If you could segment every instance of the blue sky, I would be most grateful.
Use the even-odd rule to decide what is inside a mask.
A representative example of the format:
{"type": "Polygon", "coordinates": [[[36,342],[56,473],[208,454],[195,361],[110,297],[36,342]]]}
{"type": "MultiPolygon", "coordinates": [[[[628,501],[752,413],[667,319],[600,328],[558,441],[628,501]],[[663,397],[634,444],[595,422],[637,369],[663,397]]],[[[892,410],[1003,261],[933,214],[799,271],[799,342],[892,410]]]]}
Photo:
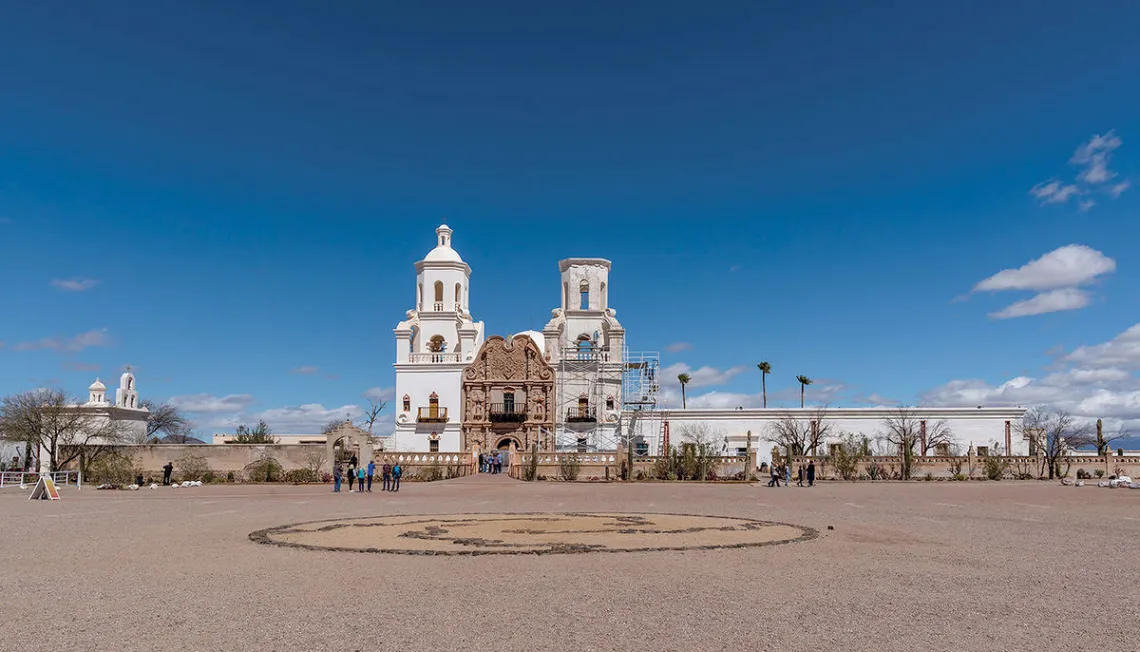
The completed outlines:
{"type": "Polygon", "coordinates": [[[244,3],[106,2],[94,4],[8,3],[0,11],[0,395],[50,384],[81,394],[94,376],[116,379],[123,364],[134,364],[143,396],[181,403],[205,434],[264,416],[280,432],[302,431],[356,410],[366,390],[383,397],[394,383],[392,328],[414,301],[414,263],[434,245],[434,228],[443,220],[455,229],[455,246],[473,267],[472,309],[494,334],[542,327],[559,298],[558,259],[575,255],[612,259],[611,300],[635,350],[659,350],[670,374],[691,372],[690,405],[758,405],[760,359],[772,362],[769,405],[798,402],[797,373],[815,378],[808,400],[836,405],[1058,403],[1080,414],[1140,423],[1140,304],[1135,249],[1140,186],[1140,41],[1133,36],[1140,9],[1120,3],[820,3],[582,3],[555,8],[533,3],[244,3]]]}

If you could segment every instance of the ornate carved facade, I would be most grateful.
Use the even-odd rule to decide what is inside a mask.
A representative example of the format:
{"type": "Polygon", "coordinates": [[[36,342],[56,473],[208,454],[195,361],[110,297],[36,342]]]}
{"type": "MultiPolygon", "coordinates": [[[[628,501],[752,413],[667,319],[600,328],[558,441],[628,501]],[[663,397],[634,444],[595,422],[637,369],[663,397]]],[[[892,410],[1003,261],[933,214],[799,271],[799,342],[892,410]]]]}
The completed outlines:
{"type": "Polygon", "coordinates": [[[520,334],[508,341],[499,335],[487,339],[470,365],[464,370],[462,384],[463,409],[462,435],[464,449],[470,451],[477,445],[483,450],[513,448],[527,450],[536,442],[541,450],[548,450],[553,444],[555,374],[538,343],[528,335],[520,334]]]}

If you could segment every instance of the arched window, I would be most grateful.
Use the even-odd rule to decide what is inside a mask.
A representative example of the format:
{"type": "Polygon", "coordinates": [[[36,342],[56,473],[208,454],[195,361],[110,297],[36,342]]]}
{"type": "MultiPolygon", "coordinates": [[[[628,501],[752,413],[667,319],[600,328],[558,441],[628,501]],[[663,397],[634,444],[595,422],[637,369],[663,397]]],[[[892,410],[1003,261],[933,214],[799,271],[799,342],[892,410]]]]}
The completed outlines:
{"type": "Polygon", "coordinates": [[[455,303],[457,310],[462,304],[462,285],[459,283],[455,283],[455,303]]]}
{"type": "Polygon", "coordinates": [[[445,351],[446,347],[446,343],[442,335],[433,335],[428,342],[428,348],[430,352],[441,353],[445,351]]]}
{"type": "Polygon", "coordinates": [[[592,352],[592,343],[588,335],[582,334],[577,338],[576,343],[578,354],[578,358],[581,360],[586,360],[590,359],[592,352]]]}
{"type": "Polygon", "coordinates": [[[604,308],[607,304],[608,300],[607,293],[607,288],[606,283],[602,282],[600,285],[600,292],[599,297],[600,305],[604,308]]]}
{"type": "Polygon", "coordinates": [[[569,287],[568,283],[564,282],[563,295],[563,307],[568,309],[570,305],[569,298],[569,287]]]}
{"type": "Polygon", "coordinates": [[[403,412],[409,412],[411,408],[411,403],[410,396],[406,394],[402,399],[403,407],[403,412]]]}
{"type": "Polygon", "coordinates": [[[615,401],[613,396],[607,396],[606,401],[606,410],[613,410],[615,407],[615,401]]]}
{"type": "Polygon", "coordinates": [[[423,284],[419,283],[417,286],[417,297],[416,302],[417,310],[423,311],[423,284]]]}
{"type": "Polygon", "coordinates": [[[590,308],[589,293],[589,282],[584,279],[580,283],[579,287],[580,299],[580,310],[587,310],[590,308]]]}
{"type": "Polygon", "coordinates": [[[444,290],[444,286],[442,281],[435,281],[434,288],[435,302],[439,303],[443,301],[444,290]]]}

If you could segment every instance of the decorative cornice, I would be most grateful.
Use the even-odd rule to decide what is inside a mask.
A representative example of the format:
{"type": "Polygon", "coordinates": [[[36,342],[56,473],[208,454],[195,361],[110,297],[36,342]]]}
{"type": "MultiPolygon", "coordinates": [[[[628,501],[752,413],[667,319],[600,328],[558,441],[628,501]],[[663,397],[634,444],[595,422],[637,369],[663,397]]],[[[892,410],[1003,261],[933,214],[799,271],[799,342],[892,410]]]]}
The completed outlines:
{"type": "Polygon", "coordinates": [[[559,261],[560,272],[565,273],[571,266],[578,265],[593,265],[603,267],[608,270],[611,269],[611,261],[599,258],[569,258],[559,261]]]}

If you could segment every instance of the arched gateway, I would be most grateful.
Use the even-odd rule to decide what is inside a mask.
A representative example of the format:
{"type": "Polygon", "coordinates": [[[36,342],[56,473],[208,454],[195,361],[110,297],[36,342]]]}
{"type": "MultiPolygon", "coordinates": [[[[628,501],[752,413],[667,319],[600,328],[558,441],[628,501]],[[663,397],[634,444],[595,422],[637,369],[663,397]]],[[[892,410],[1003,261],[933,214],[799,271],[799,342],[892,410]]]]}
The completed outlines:
{"type": "Polygon", "coordinates": [[[366,463],[372,459],[373,453],[372,441],[367,431],[364,431],[347,420],[326,435],[326,471],[332,473],[333,465],[338,461],[338,453],[347,460],[352,455],[356,455],[359,463],[366,463]]]}

